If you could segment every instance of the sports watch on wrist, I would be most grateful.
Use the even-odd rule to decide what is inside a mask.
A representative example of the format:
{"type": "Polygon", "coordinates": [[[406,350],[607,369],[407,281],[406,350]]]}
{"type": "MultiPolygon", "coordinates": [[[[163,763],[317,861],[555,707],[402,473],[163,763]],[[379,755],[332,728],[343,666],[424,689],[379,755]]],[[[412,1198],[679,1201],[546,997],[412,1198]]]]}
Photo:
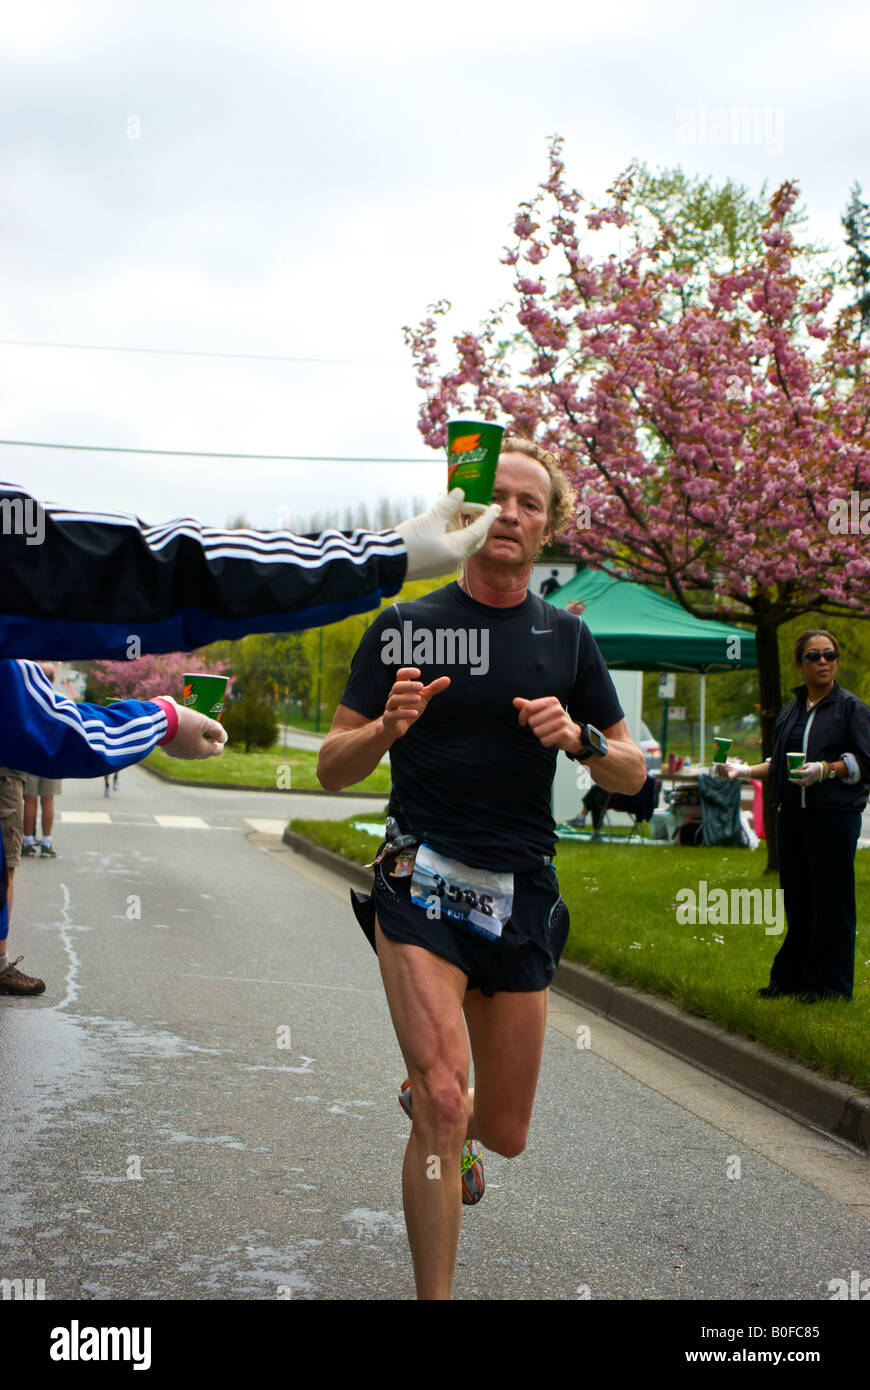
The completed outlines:
{"type": "Polygon", "coordinates": [[[590,757],[595,756],[603,757],[607,755],[608,748],[605,736],[593,725],[585,723],[579,726],[582,743],[581,749],[578,753],[566,755],[574,761],[583,761],[590,757]]]}

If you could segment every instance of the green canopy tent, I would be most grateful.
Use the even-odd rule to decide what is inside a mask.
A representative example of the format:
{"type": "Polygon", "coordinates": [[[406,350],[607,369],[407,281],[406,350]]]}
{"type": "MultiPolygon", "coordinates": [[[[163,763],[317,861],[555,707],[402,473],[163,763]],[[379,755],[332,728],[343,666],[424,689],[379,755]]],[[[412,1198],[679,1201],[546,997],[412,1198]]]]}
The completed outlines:
{"type": "Polygon", "coordinates": [[[586,605],[582,615],[610,668],[649,671],[694,671],[705,673],[757,667],[755,634],[751,631],[717,621],[696,619],[674,600],[638,583],[619,580],[606,571],[585,569],[549,597],[549,602],[563,610],[573,601],[586,605]]]}
{"type": "Polygon", "coordinates": [[[638,583],[621,580],[605,570],[585,569],[547,598],[555,607],[565,609],[574,601],[586,605],[582,614],[609,668],[619,670],[675,672],[697,672],[701,674],[700,709],[700,733],[702,762],[705,736],[705,675],[709,673],[757,667],[755,633],[720,621],[696,619],[672,599],[638,583]]]}

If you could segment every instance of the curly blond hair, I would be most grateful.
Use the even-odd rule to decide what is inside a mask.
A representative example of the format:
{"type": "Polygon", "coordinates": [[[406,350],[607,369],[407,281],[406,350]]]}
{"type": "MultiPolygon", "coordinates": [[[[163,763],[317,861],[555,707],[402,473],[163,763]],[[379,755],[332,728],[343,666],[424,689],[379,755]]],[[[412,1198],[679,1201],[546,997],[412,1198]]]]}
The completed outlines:
{"type": "Polygon", "coordinates": [[[532,458],[544,468],[550,478],[551,492],[548,508],[548,527],[553,536],[564,530],[574,513],[576,506],[576,493],[573,485],[561,470],[557,456],[532,441],[517,435],[505,435],[502,442],[500,453],[505,454],[510,452],[523,454],[532,458]]]}

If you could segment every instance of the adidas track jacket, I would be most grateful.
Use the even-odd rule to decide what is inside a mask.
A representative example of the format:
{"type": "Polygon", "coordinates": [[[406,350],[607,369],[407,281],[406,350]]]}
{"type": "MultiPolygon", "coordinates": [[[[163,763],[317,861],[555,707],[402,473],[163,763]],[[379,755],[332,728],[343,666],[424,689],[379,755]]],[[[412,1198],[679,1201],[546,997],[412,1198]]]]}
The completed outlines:
{"type": "Polygon", "coordinates": [[[373,609],[400,590],[408,563],[402,538],[394,531],[330,531],[302,538],[285,531],[217,530],[185,517],[160,525],[146,525],[131,515],[87,512],[39,502],[17,485],[0,483],[0,657],[125,659],[130,656],[132,638],[138,638],[137,654],[188,651],[219,639],[235,639],[249,633],[291,631],[327,624],[349,615],[373,609]]]}

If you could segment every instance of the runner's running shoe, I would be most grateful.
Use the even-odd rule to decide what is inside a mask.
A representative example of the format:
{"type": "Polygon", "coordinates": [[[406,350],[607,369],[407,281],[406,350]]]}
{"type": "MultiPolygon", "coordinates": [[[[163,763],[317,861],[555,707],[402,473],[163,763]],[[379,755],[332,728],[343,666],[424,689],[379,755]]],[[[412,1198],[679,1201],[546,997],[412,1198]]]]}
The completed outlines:
{"type": "Polygon", "coordinates": [[[410,1080],[406,1079],[401,1086],[398,1098],[399,1103],[409,1118],[412,1118],[410,1080]]]}
{"type": "Polygon", "coordinates": [[[483,1164],[482,1150],[478,1142],[474,1140],[466,1141],[462,1159],[462,1200],[465,1205],[474,1205],[481,1199],[485,1191],[485,1180],[483,1164]]]}
{"type": "MultiPolygon", "coordinates": [[[[462,1156],[462,1200],[464,1205],[475,1205],[485,1193],[485,1180],[482,1150],[478,1142],[470,1139],[465,1145],[462,1156]]],[[[402,1083],[398,1098],[400,1105],[408,1116],[412,1118],[412,1100],[409,1079],[402,1083]]]]}

